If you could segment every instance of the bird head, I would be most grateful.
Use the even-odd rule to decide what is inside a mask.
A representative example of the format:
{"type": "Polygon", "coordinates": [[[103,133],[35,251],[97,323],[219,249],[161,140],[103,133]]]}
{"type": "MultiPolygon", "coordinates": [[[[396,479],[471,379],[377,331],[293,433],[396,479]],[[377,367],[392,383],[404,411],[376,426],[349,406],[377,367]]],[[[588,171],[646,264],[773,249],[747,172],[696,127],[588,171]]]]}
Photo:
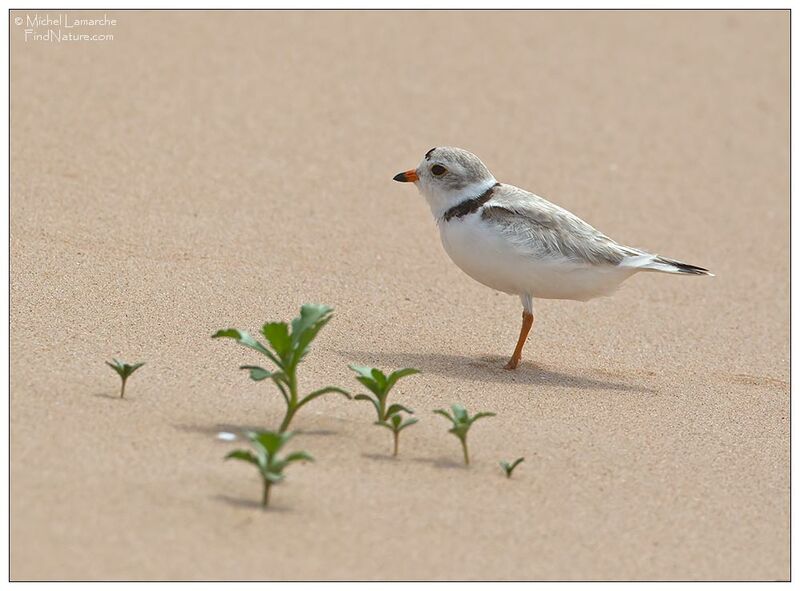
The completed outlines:
{"type": "Polygon", "coordinates": [[[417,168],[394,175],[394,180],[400,182],[413,182],[426,199],[435,217],[439,219],[445,211],[465,200],[476,197],[495,184],[496,180],[487,168],[477,156],[463,149],[451,147],[437,147],[428,151],[417,168]]]}

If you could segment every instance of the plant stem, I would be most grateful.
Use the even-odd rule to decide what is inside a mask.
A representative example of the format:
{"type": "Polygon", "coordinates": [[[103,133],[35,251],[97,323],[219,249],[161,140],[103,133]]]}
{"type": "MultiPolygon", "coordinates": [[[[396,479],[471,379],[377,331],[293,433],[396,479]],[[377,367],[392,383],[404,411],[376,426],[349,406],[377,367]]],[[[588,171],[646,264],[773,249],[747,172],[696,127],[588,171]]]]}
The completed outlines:
{"type": "Polygon", "coordinates": [[[385,393],[383,397],[375,395],[379,402],[379,407],[378,411],[379,421],[384,421],[388,422],[388,418],[385,414],[386,398],[388,393],[385,393]]]}
{"type": "Polygon", "coordinates": [[[125,389],[126,381],[127,378],[123,378],[122,380],[121,393],[120,398],[124,398],[125,389]]]}
{"type": "Polygon", "coordinates": [[[262,507],[265,508],[268,506],[269,502],[270,490],[271,486],[271,482],[267,480],[264,480],[264,485],[262,501],[262,507]]]}
{"type": "Polygon", "coordinates": [[[287,430],[292,419],[298,407],[298,401],[296,377],[292,371],[288,377],[289,392],[290,396],[287,402],[287,409],[286,414],[279,428],[279,432],[283,433],[287,430]]]}
{"type": "Polygon", "coordinates": [[[397,457],[398,453],[398,448],[399,432],[394,430],[393,435],[394,443],[393,456],[397,457]]]}
{"type": "Polygon", "coordinates": [[[461,441],[463,450],[464,460],[466,465],[469,465],[469,457],[467,444],[466,439],[462,439],[461,441]]]}
{"type": "Polygon", "coordinates": [[[285,416],[279,428],[279,432],[283,433],[287,430],[297,408],[296,406],[290,404],[287,408],[285,416]]]}

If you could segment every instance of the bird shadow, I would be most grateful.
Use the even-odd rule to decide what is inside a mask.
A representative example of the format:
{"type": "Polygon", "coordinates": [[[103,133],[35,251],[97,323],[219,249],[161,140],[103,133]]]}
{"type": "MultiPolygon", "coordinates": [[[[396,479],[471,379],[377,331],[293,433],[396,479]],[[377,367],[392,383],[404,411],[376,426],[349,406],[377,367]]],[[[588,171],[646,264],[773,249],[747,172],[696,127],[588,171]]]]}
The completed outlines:
{"type": "MultiPolygon", "coordinates": [[[[197,433],[209,436],[216,436],[219,432],[233,433],[244,438],[244,434],[249,431],[264,431],[266,427],[262,425],[242,425],[227,423],[218,423],[213,425],[179,424],[174,424],[173,427],[178,430],[190,433],[197,433]]],[[[330,429],[296,429],[291,431],[297,435],[314,436],[330,436],[338,434],[338,432],[330,429]]]]}
{"type": "Polygon", "coordinates": [[[221,494],[216,495],[211,495],[212,499],[238,508],[257,509],[264,512],[283,513],[287,513],[292,511],[291,508],[271,505],[266,508],[263,508],[260,502],[252,499],[239,498],[221,494]]]}
{"type": "Polygon", "coordinates": [[[414,367],[425,373],[451,376],[472,381],[512,384],[524,384],[586,390],[606,390],[655,394],[657,390],[641,384],[610,380],[571,373],[548,367],[538,363],[523,361],[515,371],[503,369],[507,358],[497,355],[488,355],[476,358],[453,354],[402,352],[376,352],[335,350],[336,353],[348,359],[374,360],[376,364],[394,367],[414,367]]]}

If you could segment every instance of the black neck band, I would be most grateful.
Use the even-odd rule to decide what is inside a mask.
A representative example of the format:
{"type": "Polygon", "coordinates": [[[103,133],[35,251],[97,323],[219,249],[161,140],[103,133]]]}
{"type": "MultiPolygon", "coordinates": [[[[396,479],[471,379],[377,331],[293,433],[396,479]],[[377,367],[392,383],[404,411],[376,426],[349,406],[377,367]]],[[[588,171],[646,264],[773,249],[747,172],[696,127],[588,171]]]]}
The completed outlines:
{"type": "Polygon", "coordinates": [[[474,212],[484,205],[491,197],[494,189],[501,184],[497,182],[481,194],[479,196],[465,200],[447,210],[441,218],[445,221],[449,221],[454,218],[459,218],[474,212]]]}

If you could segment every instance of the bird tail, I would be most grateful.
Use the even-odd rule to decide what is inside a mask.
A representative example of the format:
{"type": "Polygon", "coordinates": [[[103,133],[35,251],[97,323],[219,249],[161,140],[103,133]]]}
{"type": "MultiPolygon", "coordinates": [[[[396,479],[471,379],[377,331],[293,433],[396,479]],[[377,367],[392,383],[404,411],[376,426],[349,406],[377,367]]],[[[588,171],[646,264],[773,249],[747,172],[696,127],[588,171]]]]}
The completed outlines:
{"type": "Polygon", "coordinates": [[[646,264],[641,266],[642,270],[647,270],[677,274],[696,275],[715,276],[710,271],[704,268],[659,256],[655,255],[646,264]]]}

